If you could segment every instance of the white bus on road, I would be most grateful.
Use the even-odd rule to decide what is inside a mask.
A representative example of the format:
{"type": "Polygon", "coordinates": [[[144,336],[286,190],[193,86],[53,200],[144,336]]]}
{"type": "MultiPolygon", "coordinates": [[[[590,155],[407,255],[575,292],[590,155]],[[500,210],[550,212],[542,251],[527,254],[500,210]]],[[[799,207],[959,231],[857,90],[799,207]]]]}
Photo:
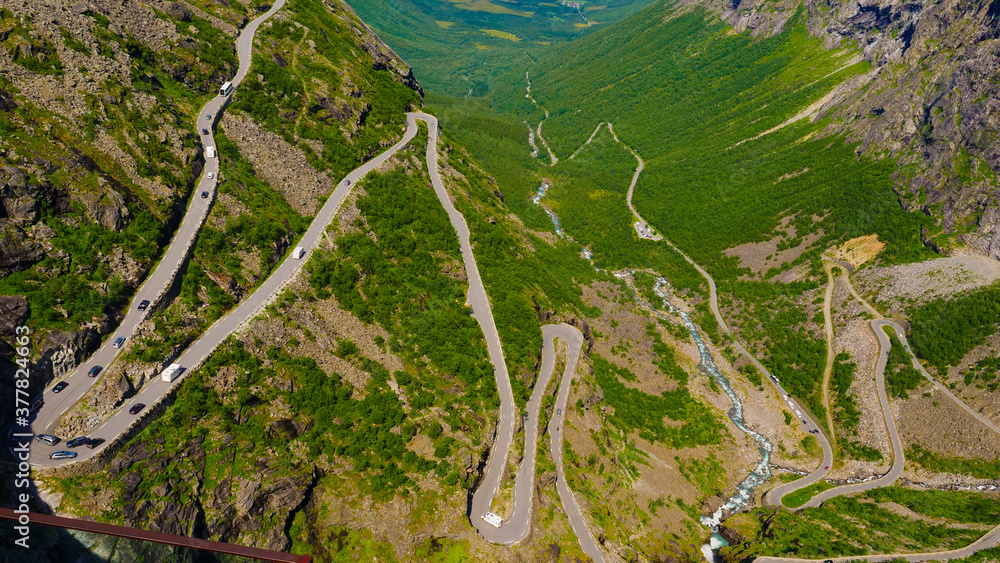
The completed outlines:
{"type": "Polygon", "coordinates": [[[219,95],[224,97],[228,96],[232,93],[233,89],[232,81],[226,81],[220,88],[219,95]]]}

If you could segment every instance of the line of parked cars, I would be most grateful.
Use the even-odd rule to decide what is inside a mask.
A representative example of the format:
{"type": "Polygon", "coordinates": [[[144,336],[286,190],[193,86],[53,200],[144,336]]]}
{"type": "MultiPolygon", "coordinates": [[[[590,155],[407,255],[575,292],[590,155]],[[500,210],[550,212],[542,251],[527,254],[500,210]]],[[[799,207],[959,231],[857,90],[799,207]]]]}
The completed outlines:
{"type": "MultiPolygon", "coordinates": [[[[64,445],[68,448],[76,448],[80,446],[85,446],[90,449],[94,449],[106,441],[101,438],[77,437],[67,441],[64,445]]],[[[35,440],[54,447],[62,441],[59,437],[49,434],[40,434],[34,437],[35,440]]],[[[67,459],[72,459],[78,456],[77,452],[65,450],[61,450],[51,453],[49,457],[54,460],[67,459]]],[[[11,435],[11,445],[14,446],[23,438],[16,438],[11,435]]]]}

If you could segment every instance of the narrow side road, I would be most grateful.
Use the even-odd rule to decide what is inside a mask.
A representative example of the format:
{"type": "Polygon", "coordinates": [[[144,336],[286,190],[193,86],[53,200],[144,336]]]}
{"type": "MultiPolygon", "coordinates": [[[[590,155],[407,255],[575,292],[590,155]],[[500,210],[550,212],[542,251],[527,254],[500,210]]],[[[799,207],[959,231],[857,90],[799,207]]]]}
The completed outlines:
{"type": "Polygon", "coordinates": [[[632,200],[634,189],[638,179],[644,168],[644,162],[637,152],[621,141],[619,139],[613,129],[613,124],[609,122],[607,126],[615,141],[622,145],[633,154],[637,161],[637,167],[632,178],[627,194],[627,205],[636,220],[634,226],[639,236],[642,238],[655,241],[663,240],[663,236],[659,233],[655,233],[644,218],[643,219],[633,205],[632,200]]]}

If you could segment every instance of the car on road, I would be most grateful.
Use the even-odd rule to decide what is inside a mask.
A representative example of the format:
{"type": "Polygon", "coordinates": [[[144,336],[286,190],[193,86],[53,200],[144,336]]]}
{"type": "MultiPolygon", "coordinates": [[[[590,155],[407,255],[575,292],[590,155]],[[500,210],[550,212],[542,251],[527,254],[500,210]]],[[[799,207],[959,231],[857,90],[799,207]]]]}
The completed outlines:
{"type": "Polygon", "coordinates": [[[146,405],[142,403],[137,403],[132,406],[129,410],[129,414],[135,415],[142,411],[145,407],[146,405]]]}
{"type": "Polygon", "coordinates": [[[90,440],[86,437],[77,437],[70,440],[65,445],[70,448],[75,448],[75,447],[88,444],[90,440]]]}
{"type": "Polygon", "coordinates": [[[204,135],[208,135],[209,133],[208,129],[206,128],[202,128],[202,134],[204,135]]]}
{"type": "Polygon", "coordinates": [[[201,194],[201,198],[206,199],[209,197],[209,192],[207,191],[203,191],[201,194]]]}
{"type": "Polygon", "coordinates": [[[96,377],[103,370],[102,366],[94,366],[89,370],[88,375],[90,377],[96,377]]]}
{"type": "Polygon", "coordinates": [[[42,406],[44,404],[43,397],[39,396],[33,402],[30,408],[30,412],[33,413],[37,412],[42,406]]]}
{"type": "Polygon", "coordinates": [[[116,338],[113,344],[113,347],[117,349],[122,347],[126,340],[126,337],[122,336],[121,336],[117,338],[116,338]]]}
{"type": "Polygon", "coordinates": [[[207,178],[209,179],[213,179],[214,177],[214,172],[210,172],[207,174],[207,178]]]}
{"type": "Polygon", "coordinates": [[[107,440],[99,438],[95,438],[93,439],[89,439],[86,445],[88,449],[93,449],[102,444],[107,440]]]}
{"type": "Polygon", "coordinates": [[[55,393],[59,393],[70,385],[67,382],[63,381],[58,383],[54,386],[52,390],[55,393]]]}
{"type": "Polygon", "coordinates": [[[36,440],[53,446],[61,441],[59,438],[55,436],[47,434],[40,434],[35,437],[36,440]]]}
{"type": "Polygon", "coordinates": [[[137,308],[139,311],[143,311],[147,309],[150,304],[150,300],[142,300],[139,304],[137,308]]]}
{"type": "Polygon", "coordinates": [[[212,115],[211,114],[207,114],[205,118],[210,120],[212,117],[212,115]]]}
{"type": "Polygon", "coordinates": [[[78,454],[76,452],[66,451],[57,451],[50,454],[50,459],[56,460],[63,459],[71,459],[76,458],[78,454]]]}
{"type": "Polygon", "coordinates": [[[824,469],[827,470],[829,469],[829,466],[825,466],[824,469]]]}
{"type": "Polygon", "coordinates": [[[482,519],[486,522],[495,527],[498,528],[502,525],[502,519],[496,514],[491,512],[487,512],[482,515],[482,519]]]}
{"type": "Polygon", "coordinates": [[[561,409],[557,409],[557,413],[556,411],[557,416],[561,416],[561,409]]]}

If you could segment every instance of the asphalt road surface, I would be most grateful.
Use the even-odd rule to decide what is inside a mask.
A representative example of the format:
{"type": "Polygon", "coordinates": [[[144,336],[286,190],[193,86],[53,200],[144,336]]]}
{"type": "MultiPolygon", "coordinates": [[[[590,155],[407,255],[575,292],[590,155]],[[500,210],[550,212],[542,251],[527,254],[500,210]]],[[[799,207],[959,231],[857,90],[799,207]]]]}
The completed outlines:
{"type": "MultiPolygon", "coordinates": [[[[59,424],[62,415],[91,390],[122,349],[112,346],[118,337],[130,338],[149,310],[139,311],[136,306],[143,300],[152,301],[150,308],[172,282],[209,211],[216,192],[219,167],[217,158],[206,158],[202,176],[190,198],[188,209],[178,229],[160,261],[138,290],[117,330],[110,334],[98,351],[71,373],[58,380],[68,382],[68,387],[58,394],[46,390],[43,394],[44,403],[31,422],[31,433],[52,433],[59,424]],[[93,366],[100,366],[105,370],[96,378],[89,377],[88,373],[93,366]],[[201,198],[202,192],[208,192],[209,197],[201,198]]],[[[269,11],[249,23],[237,41],[240,65],[233,82],[235,86],[244,77],[250,66],[254,32],[263,21],[270,17],[285,4],[285,0],[277,0],[269,11]]],[[[209,131],[209,135],[201,135],[202,144],[207,147],[215,145],[212,126],[229,97],[216,96],[203,107],[195,124],[198,134],[203,128],[209,131]]],[[[32,461],[39,465],[49,465],[40,455],[34,455],[32,461]]],[[[35,450],[47,453],[46,446],[35,450]]],[[[60,443],[54,449],[66,449],[60,443]]],[[[77,452],[84,458],[84,451],[77,452]]]]}
{"type": "MultiPolygon", "coordinates": [[[[453,205],[440,177],[437,155],[438,123],[434,116],[422,113],[409,114],[428,124],[429,132],[426,160],[433,187],[457,234],[469,284],[467,301],[484,335],[493,368],[500,401],[500,410],[494,443],[483,478],[473,496],[471,506],[470,521],[483,537],[491,542],[510,545],[521,540],[527,533],[522,525],[530,525],[530,517],[523,522],[514,521],[514,525],[502,525],[498,529],[482,520],[482,515],[491,511],[491,504],[498,490],[513,438],[515,407],[512,389],[500,341],[489,302],[470,243],[470,235],[465,219],[453,205]]],[[[521,506],[519,511],[530,514],[530,506],[521,506]]]]}
{"type": "Polygon", "coordinates": [[[829,489],[818,494],[808,501],[802,507],[818,507],[826,500],[840,495],[860,492],[877,488],[889,486],[896,482],[904,470],[905,462],[904,453],[898,436],[897,427],[888,400],[885,383],[885,369],[891,345],[889,338],[881,328],[885,326],[894,326],[898,336],[902,336],[903,331],[891,321],[881,319],[869,321],[870,326],[878,339],[880,352],[875,371],[876,386],[883,415],[888,434],[893,448],[893,462],[889,471],[877,479],[862,483],[849,484],[829,489]]]}
{"type": "MultiPolygon", "coordinates": [[[[288,256],[257,289],[234,309],[215,323],[178,358],[173,361],[188,369],[185,375],[200,365],[225,339],[258,313],[298,271],[320,239],[354,184],[366,174],[383,163],[416,136],[417,128],[414,118],[410,115],[407,129],[402,139],[382,154],[351,172],[338,185],[314,219],[298,244],[306,249],[306,255],[301,260],[288,256]]],[[[98,428],[90,433],[88,437],[106,439],[105,444],[93,450],[82,448],[77,448],[78,457],[74,460],[51,460],[37,453],[63,449],[62,444],[55,446],[35,446],[31,460],[32,464],[41,467],[52,467],[86,460],[108,446],[134,423],[140,416],[128,414],[128,410],[133,404],[140,403],[151,406],[182,380],[183,376],[170,383],[157,378],[146,384],[137,395],[127,402],[98,428]]]]}
{"type": "MultiPolygon", "coordinates": [[[[550,446],[557,473],[556,486],[566,514],[584,552],[597,563],[603,563],[606,558],[592,535],[566,479],[563,464],[563,425],[566,415],[569,392],[584,340],[582,333],[577,329],[567,324],[543,326],[542,371],[547,383],[548,377],[554,367],[555,338],[561,338],[567,342],[568,348],[566,365],[555,403],[555,414],[549,421],[550,446]]],[[[534,472],[533,465],[530,471],[534,472]]]]}

